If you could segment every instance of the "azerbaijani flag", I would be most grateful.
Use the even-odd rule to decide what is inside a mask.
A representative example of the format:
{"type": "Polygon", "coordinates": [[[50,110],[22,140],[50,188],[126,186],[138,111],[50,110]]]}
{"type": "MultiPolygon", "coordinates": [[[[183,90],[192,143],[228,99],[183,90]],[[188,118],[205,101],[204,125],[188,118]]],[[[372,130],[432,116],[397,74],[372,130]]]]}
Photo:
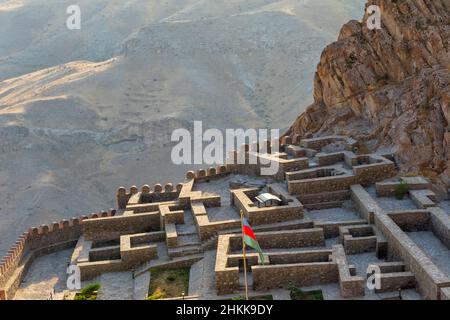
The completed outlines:
{"type": "Polygon", "coordinates": [[[243,232],[243,239],[245,244],[250,247],[256,250],[259,254],[262,264],[264,264],[264,256],[258,242],[254,233],[250,225],[245,217],[243,217],[243,224],[242,228],[243,232]]]}

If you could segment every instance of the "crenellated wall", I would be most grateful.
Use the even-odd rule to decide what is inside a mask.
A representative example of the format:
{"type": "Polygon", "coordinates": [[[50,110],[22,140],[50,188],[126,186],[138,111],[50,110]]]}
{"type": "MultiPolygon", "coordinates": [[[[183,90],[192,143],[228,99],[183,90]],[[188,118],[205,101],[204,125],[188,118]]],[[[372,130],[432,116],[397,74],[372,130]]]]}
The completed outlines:
{"type": "Polygon", "coordinates": [[[186,179],[190,180],[193,179],[197,182],[201,182],[213,179],[218,179],[223,177],[231,173],[230,168],[226,165],[220,165],[222,166],[213,167],[209,167],[206,171],[205,169],[201,169],[196,171],[188,171],[186,174],[186,179]]]}
{"type": "Polygon", "coordinates": [[[168,201],[177,199],[184,184],[180,183],[175,186],[171,183],[167,183],[163,186],[162,184],[155,184],[152,190],[149,185],[143,185],[140,192],[136,186],[131,186],[129,190],[122,186],[118,188],[116,198],[117,196],[117,205],[119,209],[126,209],[127,205],[131,205],[155,202],[168,201]]]}
{"type": "Polygon", "coordinates": [[[36,257],[74,246],[82,233],[84,221],[97,218],[114,216],[117,211],[111,210],[71,219],[31,228],[26,232],[22,234],[3,258],[0,262],[0,298],[9,299],[13,297],[27,271],[36,257]]]}

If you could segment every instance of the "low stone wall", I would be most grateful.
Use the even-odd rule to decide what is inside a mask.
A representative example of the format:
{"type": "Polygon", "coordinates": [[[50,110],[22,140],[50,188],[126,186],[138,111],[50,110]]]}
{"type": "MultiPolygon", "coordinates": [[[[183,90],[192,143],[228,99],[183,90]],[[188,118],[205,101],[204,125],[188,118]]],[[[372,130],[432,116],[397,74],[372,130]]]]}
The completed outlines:
{"type": "Polygon", "coordinates": [[[383,273],[393,273],[404,272],[405,270],[405,264],[402,262],[395,261],[393,262],[371,263],[370,263],[368,267],[371,268],[379,268],[380,272],[383,273]]]}
{"type": "Polygon", "coordinates": [[[450,278],[438,269],[428,256],[412,241],[390,217],[382,212],[380,212],[375,215],[375,224],[385,237],[388,242],[388,258],[392,260],[402,260],[411,272],[415,275],[418,289],[426,299],[431,299],[433,300],[440,299],[440,289],[446,287],[450,287],[450,278]]]}
{"type": "Polygon", "coordinates": [[[310,194],[315,194],[325,192],[329,192],[338,191],[351,188],[350,186],[358,183],[356,176],[352,175],[345,175],[341,176],[335,176],[320,178],[300,180],[296,180],[288,181],[288,190],[291,195],[310,194]]]}
{"type": "Polygon", "coordinates": [[[335,164],[339,162],[344,162],[345,160],[345,153],[343,152],[336,152],[334,153],[320,153],[316,155],[316,162],[317,162],[319,166],[329,166],[335,164]]]}
{"type": "Polygon", "coordinates": [[[333,262],[315,262],[311,263],[303,263],[276,265],[260,265],[251,267],[253,286],[253,290],[268,290],[276,288],[284,288],[290,284],[293,284],[300,287],[309,286],[332,283],[336,283],[338,280],[338,271],[337,264],[333,262]]]}
{"type": "MultiPolygon", "coordinates": [[[[391,161],[381,157],[371,155],[366,157],[370,163],[366,164],[353,166],[353,173],[344,175],[320,177],[323,170],[331,170],[333,167],[324,167],[286,174],[288,185],[289,193],[296,195],[336,191],[345,189],[349,189],[351,185],[360,184],[365,185],[369,185],[379,181],[393,177],[397,174],[395,164],[391,161]]],[[[357,156],[356,159],[357,160],[362,156],[357,156]]],[[[326,162],[332,162],[325,158],[326,162]]]]}
{"type": "Polygon", "coordinates": [[[380,282],[380,288],[375,290],[376,293],[385,292],[389,292],[396,291],[400,289],[408,289],[415,288],[415,278],[413,273],[409,272],[397,272],[393,273],[382,273],[379,278],[380,282]]]}
{"type": "Polygon", "coordinates": [[[158,248],[156,244],[144,243],[146,244],[140,243],[136,245],[135,235],[127,236],[121,236],[120,243],[120,250],[121,260],[124,268],[129,269],[139,265],[139,264],[158,258],[158,248]]]}
{"type": "Polygon", "coordinates": [[[318,210],[331,208],[339,206],[345,201],[350,199],[351,192],[347,190],[340,190],[342,191],[329,192],[325,192],[314,194],[303,194],[296,196],[301,202],[305,208],[312,210],[318,210]]]}
{"type": "Polygon", "coordinates": [[[158,242],[162,242],[166,239],[166,235],[165,231],[158,231],[156,232],[145,233],[137,234],[133,234],[130,239],[131,243],[132,246],[137,245],[145,243],[158,242]]]}
{"type": "Polygon", "coordinates": [[[220,231],[229,229],[240,228],[241,223],[239,219],[233,220],[227,220],[223,221],[211,222],[207,214],[207,210],[203,202],[194,201],[196,202],[191,202],[191,209],[200,239],[203,241],[205,241],[214,236],[220,231]]]}
{"type": "Polygon", "coordinates": [[[320,250],[310,250],[294,251],[272,252],[266,254],[271,265],[282,265],[289,264],[308,263],[325,262],[329,262],[332,251],[328,249],[322,249],[320,250]]]}
{"type": "Polygon", "coordinates": [[[430,227],[433,232],[446,246],[450,251],[450,216],[445,212],[441,209],[437,207],[428,208],[430,215],[430,227]]]}
{"type": "Polygon", "coordinates": [[[254,210],[248,211],[246,215],[251,225],[258,225],[288,221],[286,220],[303,219],[303,208],[287,205],[285,206],[281,206],[270,208],[257,208],[260,210],[254,210]]]}
{"type": "Polygon", "coordinates": [[[331,166],[327,167],[323,167],[315,168],[304,170],[291,172],[287,172],[286,175],[286,180],[289,181],[305,180],[310,179],[314,179],[325,178],[334,177],[333,173],[335,170],[335,168],[331,166]]]}
{"type": "Polygon", "coordinates": [[[368,223],[373,224],[374,222],[374,215],[375,211],[379,210],[379,207],[377,203],[368,193],[361,185],[354,185],[350,187],[351,193],[351,198],[357,206],[359,214],[362,218],[368,221],[368,223]]]}
{"type": "Polygon", "coordinates": [[[345,250],[345,254],[355,254],[375,251],[377,247],[377,238],[371,225],[356,225],[354,226],[344,226],[340,227],[340,238],[345,250]]]}
{"type": "Polygon", "coordinates": [[[215,270],[215,277],[217,294],[219,295],[230,294],[238,290],[240,286],[239,281],[239,267],[228,267],[228,255],[230,252],[230,239],[234,235],[220,235],[218,239],[216,259],[215,270]]]}
{"type": "Polygon", "coordinates": [[[122,186],[118,188],[116,196],[117,200],[117,205],[119,209],[125,209],[129,205],[147,203],[152,202],[169,201],[178,198],[180,192],[183,184],[179,183],[175,188],[172,183],[168,183],[164,185],[159,184],[155,184],[152,190],[149,185],[142,186],[140,193],[136,186],[131,186],[128,191],[125,187],[122,186]]]}
{"type": "MultiPolygon", "coordinates": [[[[157,245],[149,243],[148,240],[159,239],[162,235],[159,233],[147,233],[128,235],[124,235],[120,237],[120,245],[116,246],[106,247],[94,249],[88,247],[82,249],[89,252],[89,261],[79,259],[77,265],[80,269],[80,276],[82,281],[89,280],[107,272],[115,272],[128,270],[158,257],[157,245]]],[[[85,244],[93,243],[86,239],[85,244]]]]}
{"type": "Polygon", "coordinates": [[[322,228],[311,228],[313,229],[289,230],[281,231],[259,232],[257,234],[257,238],[261,248],[267,249],[274,248],[296,248],[314,246],[325,246],[325,240],[322,228]]]}
{"type": "MultiPolygon", "coordinates": [[[[231,229],[240,228],[241,225],[240,220],[228,220],[224,221],[214,222],[209,222],[204,224],[199,224],[199,234],[201,239],[204,240],[208,239],[212,237],[222,230],[226,230],[231,229]]],[[[201,219],[199,219],[200,223],[201,223],[201,219]]]]}
{"type": "Polygon", "coordinates": [[[239,270],[237,266],[232,268],[228,268],[225,270],[216,270],[215,275],[217,294],[220,295],[230,294],[239,291],[239,270]]]}
{"type": "Polygon", "coordinates": [[[262,171],[267,168],[278,168],[277,172],[271,172],[270,177],[277,181],[283,181],[285,177],[285,172],[305,169],[309,167],[309,159],[306,157],[297,157],[297,155],[301,153],[296,153],[296,157],[293,159],[287,159],[288,157],[287,153],[279,152],[272,153],[271,149],[267,152],[259,149],[258,151],[246,148],[248,151],[241,150],[238,152],[235,151],[230,154],[227,160],[227,167],[233,174],[243,174],[253,176],[260,176],[265,173],[262,171]]]}
{"type": "Polygon", "coordinates": [[[375,184],[377,195],[380,197],[390,197],[394,196],[395,191],[402,181],[407,184],[409,190],[414,190],[429,189],[431,183],[424,178],[420,176],[417,177],[402,177],[397,181],[379,182],[375,184]]]}
{"type": "MultiPolygon", "coordinates": [[[[309,159],[305,157],[298,157],[300,158],[290,159],[281,159],[278,161],[282,172],[287,172],[295,170],[300,170],[307,169],[309,166],[309,159]]],[[[283,179],[284,177],[285,176],[280,177],[283,179]]]]}
{"type": "Polygon", "coordinates": [[[314,222],[314,227],[323,229],[324,235],[326,239],[334,238],[339,236],[339,227],[344,226],[359,225],[367,223],[367,221],[365,220],[354,220],[352,221],[330,222],[314,222]]]}
{"type": "Polygon", "coordinates": [[[274,223],[303,218],[303,206],[296,198],[284,193],[274,185],[267,186],[270,191],[282,199],[285,204],[279,206],[258,208],[253,202],[252,199],[258,195],[260,189],[254,188],[241,189],[231,190],[231,205],[236,206],[239,211],[243,210],[244,214],[252,225],[258,225],[274,223]]]}
{"type": "Polygon", "coordinates": [[[357,166],[354,166],[353,169],[354,174],[358,177],[358,183],[365,186],[368,186],[380,181],[391,178],[397,175],[397,171],[394,162],[391,161],[384,158],[381,158],[383,162],[357,166]]]}
{"type": "Polygon", "coordinates": [[[178,239],[178,235],[177,233],[175,224],[171,223],[165,225],[166,239],[166,243],[168,248],[176,247],[177,245],[178,239]]]}
{"type": "Polygon", "coordinates": [[[442,288],[441,291],[441,300],[450,300],[450,288],[442,288]]]}
{"type": "Polygon", "coordinates": [[[80,269],[80,277],[82,281],[93,279],[103,273],[110,272],[119,272],[124,271],[123,266],[120,259],[116,260],[107,260],[95,262],[84,262],[77,264],[80,269]]]}
{"type": "MultiPolygon", "coordinates": [[[[319,151],[324,147],[330,144],[332,144],[338,142],[346,142],[346,144],[350,146],[355,144],[355,141],[350,138],[344,136],[340,136],[334,135],[332,136],[326,136],[315,138],[306,139],[302,139],[298,141],[302,147],[313,149],[319,151]]],[[[300,138],[297,137],[295,140],[300,138]]],[[[294,140],[293,143],[295,144],[294,140]]]]}
{"type": "Polygon", "coordinates": [[[355,276],[350,275],[350,268],[347,261],[343,246],[341,245],[334,245],[333,248],[333,255],[332,253],[333,260],[337,265],[339,273],[339,277],[340,291],[342,297],[347,298],[356,297],[365,295],[365,288],[366,282],[363,277],[355,276]]]}
{"type": "Polygon", "coordinates": [[[112,246],[99,248],[91,249],[89,252],[89,261],[93,262],[97,261],[108,260],[113,260],[120,259],[120,245],[116,245],[118,246],[112,246]]]}
{"type": "Polygon", "coordinates": [[[88,220],[83,224],[85,240],[100,240],[117,239],[122,235],[136,233],[141,233],[153,231],[159,231],[161,227],[160,212],[152,212],[154,213],[133,214],[133,215],[102,218],[92,220],[88,220]]]}
{"type": "Polygon", "coordinates": [[[161,205],[159,206],[159,210],[161,217],[161,227],[164,227],[165,224],[184,224],[184,210],[179,210],[173,209],[177,207],[175,206],[165,205],[161,205]]]}
{"type": "Polygon", "coordinates": [[[64,220],[47,225],[43,225],[38,228],[30,228],[26,233],[22,234],[6,255],[0,262],[0,291],[3,292],[4,299],[11,299],[14,295],[26,273],[36,257],[54,252],[75,246],[78,239],[82,233],[82,226],[86,221],[100,217],[113,216],[117,211],[111,210],[77,218],[73,218],[69,220],[64,220]]]}
{"type": "MultiPolygon", "coordinates": [[[[268,265],[261,266],[255,266],[258,258],[256,254],[250,252],[248,253],[252,260],[252,270],[257,269],[256,274],[252,272],[253,282],[256,287],[269,287],[277,283],[268,276],[272,271],[264,268],[269,267],[273,267],[283,269],[283,273],[290,274],[289,270],[294,270],[295,275],[301,275],[304,282],[309,281],[319,283],[321,278],[324,283],[328,283],[327,277],[331,279],[334,275],[335,283],[337,280],[337,273],[336,264],[329,262],[329,256],[331,252],[328,250],[325,254],[323,251],[313,252],[290,252],[285,255],[280,253],[268,254],[266,261],[268,265]],[[273,256],[274,261],[287,262],[293,261],[312,260],[312,263],[303,263],[287,264],[272,266],[271,256],[273,256]],[[324,274],[317,273],[322,270],[324,274]],[[325,262],[314,262],[317,260],[325,262]]],[[[219,236],[218,240],[215,270],[216,286],[219,295],[228,294],[239,290],[239,269],[237,264],[242,254],[232,254],[233,251],[240,251],[242,248],[242,240],[240,234],[226,234],[219,236]]],[[[325,243],[322,229],[308,229],[304,230],[289,230],[265,232],[256,232],[259,244],[263,250],[273,248],[297,248],[313,246],[324,246],[325,243]]],[[[287,279],[296,281],[296,276],[292,276],[283,279],[280,283],[287,284],[287,279]]]]}
{"type": "Polygon", "coordinates": [[[375,251],[377,246],[377,240],[376,236],[359,237],[355,238],[347,236],[346,238],[345,236],[343,243],[345,250],[346,254],[356,254],[375,251]]]}
{"type": "Polygon", "coordinates": [[[411,190],[409,191],[409,195],[411,199],[416,206],[421,209],[425,209],[431,207],[435,207],[436,205],[436,194],[432,191],[428,189],[424,189],[426,190],[411,190]]]}
{"type": "Polygon", "coordinates": [[[389,212],[388,215],[403,231],[408,232],[425,231],[430,230],[430,215],[429,211],[425,210],[409,210],[407,211],[401,211],[389,212]]]}

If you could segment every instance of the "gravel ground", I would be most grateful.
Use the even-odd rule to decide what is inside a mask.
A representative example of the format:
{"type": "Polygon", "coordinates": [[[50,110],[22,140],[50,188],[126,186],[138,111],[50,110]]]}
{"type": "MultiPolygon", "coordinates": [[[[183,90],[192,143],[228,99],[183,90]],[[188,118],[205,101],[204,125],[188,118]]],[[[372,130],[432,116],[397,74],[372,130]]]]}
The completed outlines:
{"type": "Polygon", "coordinates": [[[148,296],[149,287],[151,276],[150,272],[146,272],[141,275],[135,278],[134,281],[134,299],[137,300],[145,300],[148,296]]]}
{"type": "Polygon", "coordinates": [[[215,278],[214,267],[215,269],[216,251],[214,250],[209,250],[204,253],[204,258],[197,262],[192,265],[190,270],[189,287],[189,295],[201,295],[203,299],[213,299],[218,296],[216,294],[215,278]]]}
{"type": "Polygon", "coordinates": [[[377,197],[376,190],[373,186],[366,189],[366,190],[378,204],[380,207],[388,212],[406,210],[414,210],[418,209],[416,206],[409,197],[406,197],[402,200],[397,200],[396,198],[392,197],[377,197]]]}
{"type": "Polygon", "coordinates": [[[101,286],[98,293],[97,300],[132,300],[134,296],[134,281],[131,270],[130,271],[122,272],[105,273],[100,276],[100,280],[101,286]]]}
{"type": "Polygon", "coordinates": [[[207,211],[208,217],[211,222],[215,222],[227,220],[239,220],[240,216],[236,209],[229,206],[224,206],[220,207],[215,207],[207,208],[207,211]]]}
{"type": "Polygon", "coordinates": [[[184,224],[176,224],[176,230],[178,234],[188,234],[197,233],[193,216],[191,210],[184,210],[184,224]]]}
{"type": "Polygon", "coordinates": [[[375,252],[370,252],[366,253],[351,255],[347,255],[347,260],[349,264],[354,264],[356,267],[356,271],[357,275],[365,277],[366,273],[369,263],[376,263],[385,262],[385,260],[383,259],[378,259],[376,256],[375,252]]]}
{"type": "Polygon", "coordinates": [[[71,256],[73,249],[69,249],[37,258],[32,265],[16,293],[14,299],[17,300],[48,300],[54,289],[54,299],[61,295],[64,290],[67,290],[66,281],[67,277],[66,272],[71,256]]]}
{"type": "Polygon", "coordinates": [[[443,210],[449,215],[450,215],[450,201],[443,201],[439,203],[439,207],[443,210]]]}
{"type": "Polygon", "coordinates": [[[450,250],[436,237],[432,231],[425,231],[421,232],[411,232],[407,235],[422,249],[441,270],[450,277],[450,250]]]}
{"type": "Polygon", "coordinates": [[[416,205],[415,205],[409,197],[407,199],[406,197],[402,200],[397,200],[396,198],[386,197],[380,197],[382,198],[377,198],[375,199],[381,208],[382,208],[388,212],[396,211],[409,210],[416,210],[418,209],[416,205]]]}

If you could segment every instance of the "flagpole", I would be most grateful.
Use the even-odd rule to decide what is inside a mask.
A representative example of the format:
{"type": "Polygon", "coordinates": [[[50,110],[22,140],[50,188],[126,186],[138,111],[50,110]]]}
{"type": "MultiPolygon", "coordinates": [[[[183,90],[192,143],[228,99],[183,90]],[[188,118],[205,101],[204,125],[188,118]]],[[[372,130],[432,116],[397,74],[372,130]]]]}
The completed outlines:
{"type": "Polygon", "coordinates": [[[244,273],[245,291],[245,299],[248,300],[248,284],[247,280],[246,261],[246,247],[244,239],[244,226],[243,221],[244,215],[243,210],[240,210],[241,220],[242,241],[243,258],[244,266],[244,273]]]}

